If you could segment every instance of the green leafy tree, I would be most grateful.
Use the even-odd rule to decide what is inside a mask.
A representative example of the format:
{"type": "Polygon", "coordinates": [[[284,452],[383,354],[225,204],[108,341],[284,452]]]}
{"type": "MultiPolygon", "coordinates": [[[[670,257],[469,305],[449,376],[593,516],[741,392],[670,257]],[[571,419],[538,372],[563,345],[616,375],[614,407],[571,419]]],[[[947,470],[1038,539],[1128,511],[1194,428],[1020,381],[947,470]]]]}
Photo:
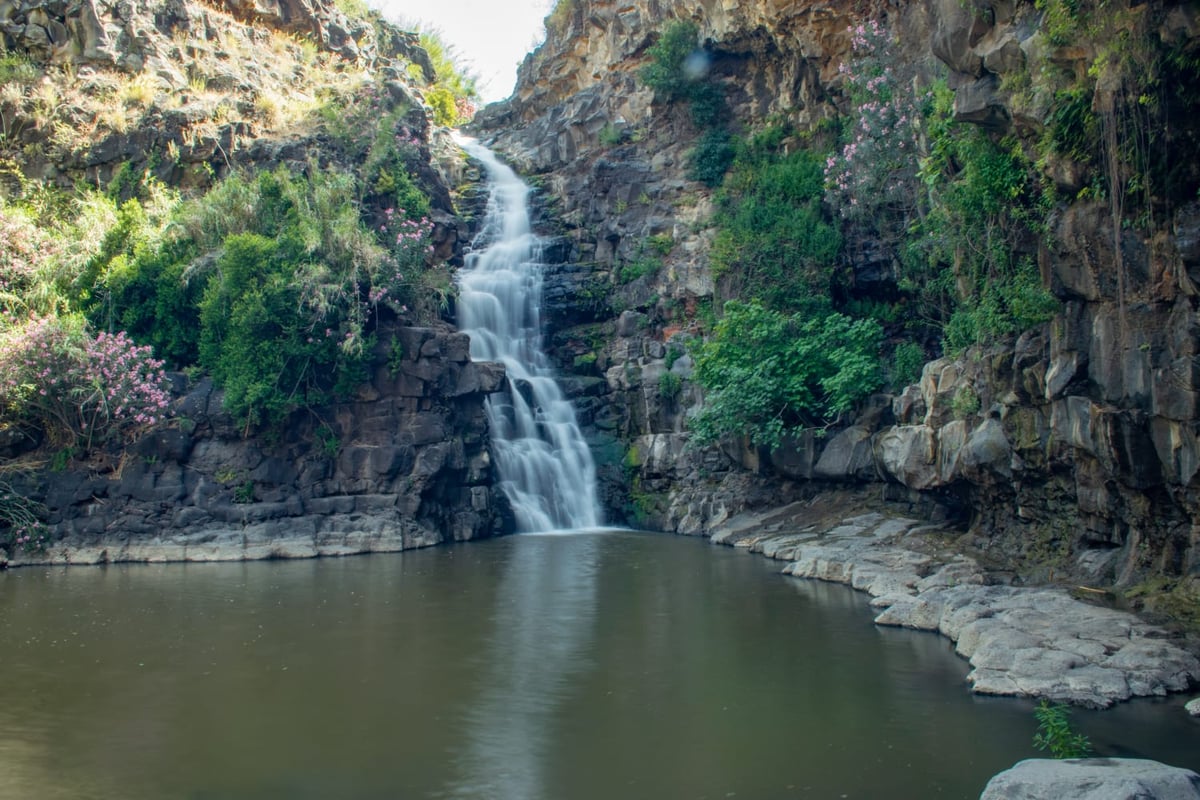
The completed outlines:
{"type": "Polygon", "coordinates": [[[724,435],[745,435],[758,445],[777,446],[783,433],[792,428],[819,426],[833,421],[881,385],[882,377],[878,355],[883,331],[874,320],[854,320],[835,312],[787,315],[755,303],[729,301],[709,340],[693,346],[696,363],[696,380],[706,391],[705,409],[691,421],[691,429],[700,443],[710,442],[724,435]]]}
{"type": "Polygon", "coordinates": [[[639,73],[640,80],[666,102],[690,98],[700,78],[698,71],[689,68],[689,59],[697,53],[698,27],[690,21],[677,20],[667,25],[657,41],[647,49],[648,62],[639,73]]]}

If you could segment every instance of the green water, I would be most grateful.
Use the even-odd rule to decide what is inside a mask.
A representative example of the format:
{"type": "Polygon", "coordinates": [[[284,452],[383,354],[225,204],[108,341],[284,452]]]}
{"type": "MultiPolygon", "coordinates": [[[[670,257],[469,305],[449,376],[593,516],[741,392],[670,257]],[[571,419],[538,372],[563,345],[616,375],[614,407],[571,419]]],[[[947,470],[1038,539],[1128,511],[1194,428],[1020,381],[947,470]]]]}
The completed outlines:
{"type": "MultiPolygon", "coordinates": [[[[994,772],[1033,755],[1031,702],[971,697],[963,688],[967,666],[935,635],[874,627],[865,596],[840,587],[777,576],[778,563],[694,540],[636,533],[525,536],[419,552],[335,560],[16,570],[0,575],[0,771],[0,798],[137,800],[245,798],[483,798],[491,800],[588,800],[592,798],[972,798],[994,772]]],[[[1104,754],[1139,755],[1200,769],[1200,726],[1183,715],[1181,698],[1073,716],[1104,754]]]]}

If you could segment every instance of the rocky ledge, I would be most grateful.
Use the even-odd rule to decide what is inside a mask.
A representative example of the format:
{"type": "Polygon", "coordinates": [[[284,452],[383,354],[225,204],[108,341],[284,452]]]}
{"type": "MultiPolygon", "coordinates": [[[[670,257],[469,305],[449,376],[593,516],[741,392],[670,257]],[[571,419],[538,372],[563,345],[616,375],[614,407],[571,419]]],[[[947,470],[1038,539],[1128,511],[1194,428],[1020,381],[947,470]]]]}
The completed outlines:
{"type": "Polygon", "coordinates": [[[847,584],[872,595],[871,605],[879,610],[875,623],[938,632],[950,638],[972,669],[966,678],[973,693],[1046,698],[1055,701],[1102,708],[1135,696],[1159,696],[1186,689],[1200,678],[1200,660],[1166,632],[1129,613],[1083,602],[1062,588],[1038,588],[1003,585],[999,576],[989,575],[975,560],[952,550],[948,543],[958,534],[942,526],[875,510],[849,518],[827,511],[833,504],[825,498],[812,503],[798,502],[770,512],[741,514],[728,520],[711,534],[712,542],[744,548],[787,563],[783,574],[847,584]]]}
{"type": "Polygon", "coordinates": [[[37,551],[0,552],[0,567],[39,564],[89,564],[123,562],[216,561],[310,557],[393,551],[490,536],[504,530],[488,449],[484,398],[503,384],[503,366],[470,361],[468,336],[450,329],[400,326],[381,328],[369,377],[353,397],[326,408],[299,413],[268,436],[253,437],[223,409],[221,392],[206,378],[191,386],[181,375],[169,420],[126,447],[96,454],[61,471],[31,468],[12,479],[19,492],[45,506],[49,546],[37,551]]]}

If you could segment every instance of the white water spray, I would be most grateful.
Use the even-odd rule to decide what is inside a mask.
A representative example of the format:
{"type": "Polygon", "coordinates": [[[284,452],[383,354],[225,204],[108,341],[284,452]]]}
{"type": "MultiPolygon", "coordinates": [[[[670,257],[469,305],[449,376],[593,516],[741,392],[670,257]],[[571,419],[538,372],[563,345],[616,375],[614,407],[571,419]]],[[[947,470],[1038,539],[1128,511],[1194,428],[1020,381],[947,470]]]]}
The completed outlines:
{"type": "Polygon", "coordinates": [[[464,140],[461,147],[484,165],[490,180],[490,194],[484,224],[474,241],[459,280],[458,316],[460,328],[470,335],[472,358],[503,363],[507,369],[508,389],[487,399],[487,410],[499,478],[515,514],[519,531],[528,532],[599,527],[601,519],[596,496],[596,469],[572,407],[553,378],[549,361],[542,349],[540,309],[542,290],[539,240],[531,229],[527,205],[528,186],[490,151],[476,142],[464,140]]]}

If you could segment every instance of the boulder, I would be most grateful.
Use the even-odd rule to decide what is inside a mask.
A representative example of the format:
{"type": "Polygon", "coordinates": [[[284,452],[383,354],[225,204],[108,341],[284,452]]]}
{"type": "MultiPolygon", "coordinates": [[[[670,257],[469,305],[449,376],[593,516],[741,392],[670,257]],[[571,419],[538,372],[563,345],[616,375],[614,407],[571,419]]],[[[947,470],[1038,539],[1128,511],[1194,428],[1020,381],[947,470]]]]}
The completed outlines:
{"type": "Polygon", "coordinates": [[[927,412],[925,401],[918,384],[911,384],[903,389],[893,400],[893,406],[892,410],[897,424],[914,424],[923,420],[927,412]]]}
{"type": "Polygon", "coordinates": [[[971,432],[960,452],[959,459],[960,469],[963,475],[974,482],[984,484],[992,482],[997,478],[1007,480],[1012,478],[1012,447],[999,420],[990,417],[981,423],[971,432]]]}
{"type": "Polygon", "coordinates": [[[886,473],[911,489],[928,489],[940,483],[936,463],[936,450],[934,432],[925,425],[893,426],[875,437],[874,448],[876,459],[886,473]]]}
{"type": "Polygon", "coordinates": [[[1190,770],[1170,766],[1150,760],[1114,758],[1066,759],[1065,760],[1033,759],[1026,760],[991,778],[979,800],[1200,800],[1200,776],[1190,770]]]}
{"type": "Polygon", "coordinates": [[[769,452],[768,459],[774,470],[785,477],[797,480],[807,480],[812,478],[817,449],[815,437],[811,430],[805,430],[798,433],[789,433],[782,437],[779,447],[769,452]]]}
{"type": "Polygon", "coordinates": [[[1082,359],[1079,353],[1074,351],[1065,351],[1056,355],[1052,360],[1045,377],[1045,391],[1044,396],[1046,400],[1054,400],[1063,395],[1067,388],[1076,378],[1080,377],[1081,367],[1086,365],[1086,359],[1082,359]]]}
{"type": "Polygon", "coordinates": [[[956,91],[954,103],[954,117],[956,121],[972,123],[986,129],[1002,130],[1007,128],[1011,120],[1011,115],[999,95],[1000,83],[996,75],[989,73],[956,91]]]}
{"type": "Polygon", "coordinates": [[[818,477],[833,480],[852,480],[871,479],[875,477],[873,450],[871,442],[871,432],[863,426],[851,426],[833,436],[822,452],[813,472],[818,477]]]}
{"type": "Polygon", "coordinates": [[[1163,474],[1168,483],[1187,486],[1200,469],[1200,439],[1195,422],[1184,423],[1157,417],[1150,421],[1150,435],[1159,460],[1163,466],[1163,474]]]}
{"type": "Polygon", "coordinates": [[[982,54],[983,64],[984,69],[992,73],[1003,74],[1019,71],[1024,68],[1026,59],[1020,44],[1015,37],[1010,36],[1001,40],[982,54]]]}
{"type": "Polygon", "coordinates": [[[1174,229],[1176,246],[1185,265],[1190,268],[1200,267],[1200,202],[1193,202],[1180,207],[1175,216],[1174,229]]]}
{"type": "Polygon", "coordinates": [[[973,49],[990,27],[983,15],[975,10],[974,6],[962,4],[954,0],[938,0],[930,5],[935,18],[935,28],[932,34],[931,48],[935,56],[956,72],[978,77],[983,68],[982,58],[973,49]]]}

